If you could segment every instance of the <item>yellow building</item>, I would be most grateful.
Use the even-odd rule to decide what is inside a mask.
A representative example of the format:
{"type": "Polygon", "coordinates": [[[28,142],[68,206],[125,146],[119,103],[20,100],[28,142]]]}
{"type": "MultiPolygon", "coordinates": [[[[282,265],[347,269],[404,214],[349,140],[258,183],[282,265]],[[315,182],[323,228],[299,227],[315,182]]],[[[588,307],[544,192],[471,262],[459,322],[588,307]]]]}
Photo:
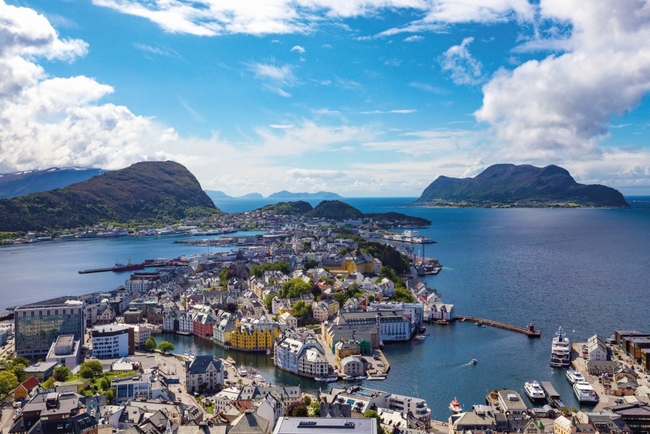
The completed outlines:
{"type": "Polygon", "coordinates": [[[577,425],[574,418],[569,419],[564,416],[560,416],[553,422],[553,434],[575,434],[577,430],[577,425]]]}
{"type": "Polygon", "coordinates": [[[280,333],[279,327],[277,323],[260,322],[258,319],[253,320],[237,320],[235,328],[230,334],[230,342],[231,348],[246,351],[261,351],[272,350],[275,341],[278,337],[280,333]]]}

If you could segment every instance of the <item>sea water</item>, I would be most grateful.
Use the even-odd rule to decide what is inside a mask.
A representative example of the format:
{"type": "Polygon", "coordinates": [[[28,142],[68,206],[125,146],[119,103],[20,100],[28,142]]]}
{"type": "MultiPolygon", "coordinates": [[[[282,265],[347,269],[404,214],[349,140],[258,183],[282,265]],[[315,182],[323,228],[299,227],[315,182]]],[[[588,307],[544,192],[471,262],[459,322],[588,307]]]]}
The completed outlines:
{"type": "MultiPolygon", "coordinates": [[[[433,225],[419,232],[437,240],[437,244],[424,246],[424,256],[438,259],[445,266],[439,275],[425,277],[426,283],[440,292],[444,302],[455,304],[455,313],[492,319],[520,326],[533,322],[542,334],[541,339],[531,339],[521,334],[459,322],[447,326],[430,325],[426,341],[386,345],[384,350],[391,363],[391,371],[386,381],[365,382],[366,386],[425,398],[432,410],[432,418],[446,420],[449,413],[446,405],[456,396],[464,407],[484,403],[486,393],[496,388],[507,387],[523,393],[523,383],[532,379],[552,382],[568,406],[578,406],[562,370],[549,366],[552,336],[559,326],[563,327],[572,341],[584,341],[595,333],[607,338],[617,329],[649,330],[650,305],[647,301],[650,276],[650,208],[644,207],[648,202],[643,197],[629,209],[447,209],[413,207],[412,199],[351,199],[347,202],[365,212],[397,211],[430,219],[433,225]],[[473,357],[479,361],[475,366],[468,363],[473,357]]],[[[63,295],[113,289],[125,282],[129,273],[76,274],[80,269],[109,267],[117,260],[124,262],[130,257],[135,263],[145,259],[205,253],[207,248],[172,243],[182,237],[115,238],[1,247],[0,308],[63,295]]],[[[237,363],[255,367],[268,380],[281,384],[298,384],[315,391],[320,384],[273,369],[271,359],[263,354],[232,353],[237,363]]],[[[223,350],[200,338],[167,335],[179,352],[212,353],[222,357],[227,355],[223,350]]],[[[414,254],[421,254],[421,246],[415,246],[414,254]]]]}

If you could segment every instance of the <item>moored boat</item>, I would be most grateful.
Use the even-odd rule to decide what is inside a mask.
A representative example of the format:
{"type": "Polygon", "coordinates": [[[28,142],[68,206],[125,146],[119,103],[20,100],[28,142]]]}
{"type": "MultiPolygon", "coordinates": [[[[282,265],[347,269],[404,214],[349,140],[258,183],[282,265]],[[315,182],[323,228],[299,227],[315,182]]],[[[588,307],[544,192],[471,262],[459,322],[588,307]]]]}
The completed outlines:
{"type": "Polygon", "coordinates": [[[571,350],[570,345],[570,341],[567,337],[562,327],[560,326],[552,341],[551,357],[551,361],[550,363],[552,367],[557,367],[561,368],[570,366],[570,356],[571,350]]]}
{"type": "Polygon", "coordinates": [[[542,401],[546,399],[546,396],[543,390],[537,381],[533,380],[524,383],[524,390],[527,396],[533,401],[542,401]]]}
{"type": "Polygon", "coordinates": [[[576,397],[580,403],[587,403],[596,404],[599,400],[599,396],[593,388],[588,382],[583,381],[581,382],[577,382],[573,385],[573,389],[576,397]]]}
{"type": "Polygon", "coordinates": [[[569,382],[573,384],[580,382],[586,382],[586,380],[582,374],[582,373],[576,370],[572,369],[568,369],[566,373],[566,377],[569,382]]]}

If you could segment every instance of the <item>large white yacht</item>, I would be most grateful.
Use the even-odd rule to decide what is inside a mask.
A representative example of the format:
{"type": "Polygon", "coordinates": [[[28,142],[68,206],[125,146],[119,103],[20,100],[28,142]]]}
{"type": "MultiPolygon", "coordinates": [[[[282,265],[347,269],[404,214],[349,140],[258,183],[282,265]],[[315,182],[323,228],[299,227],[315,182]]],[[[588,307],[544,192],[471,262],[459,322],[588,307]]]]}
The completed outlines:
{"type": "Polygon", "coordinates": [[[587,382],[578,382],[573,385],[573,389],[577,399],[581,403],[591,403],[595,404],[599,401],[599,397],[591,385],[587,382]]]}
{"type": "Polygon", "coordinates": [[[570,354],[571,354],[570,342],[561,326],[560,326],[552,341],[551,359],[550,363],[552,367],[569,367],[571,360],[570,354]]]}
{"type": "Polygon", "coordinates": [[[575,370],[571,368],[567,370],[566,375],[566,379],[573,384],[580,382],[586,382],[586,380],[580,371],[575,370]]]}
{"type": "Polygon", "coordinates": [[[537,381],[533,380],[524,383],[524,388],[525,392],[529,398],[533,401],[539,401],[547,399],[543,390],[537,381]]]}

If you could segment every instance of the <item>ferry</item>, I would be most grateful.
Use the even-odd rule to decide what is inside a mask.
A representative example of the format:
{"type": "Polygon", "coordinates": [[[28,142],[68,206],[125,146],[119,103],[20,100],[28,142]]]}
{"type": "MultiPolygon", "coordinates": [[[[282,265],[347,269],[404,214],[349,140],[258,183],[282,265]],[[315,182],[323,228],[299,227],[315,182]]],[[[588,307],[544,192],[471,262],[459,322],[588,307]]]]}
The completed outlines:
{"type": "Polygon", "coordinates": [[[586,380],[582,374],[582,373],[576,370],[572,369],[568,369],[566,373],[566,377],[569,382],[573,384],[580,382],[586,382],[586,380]]]}
{"type": "Polygon", "coordinates": [[[577,399],[581,403],[589,403],[596,404],[599,400],[599,396],[593,388],[588,382],[577,382],[573,385],[573,389],[577,399]]]}
{"type": "Polygon", "coordinates": [[[571,353],[570,342],[560,325],[552,341],[551,358],[550,366],[554,367],[558,367],[560,368],[569,367],[571,359],[570,354],[571,353]]]}
{"type": "Polygon", "coordinates": [[[533,402],[538,401],[546,400],[546,396],[543,390],[537,381],[534,380],[524,383],[524,390],[526,394],[533,402]]]}
{"type": "Polygon", "coordinates": [[[450,402],[449,407],[449,409],[454,413],[460,413],[463,411],[462,407],[456,397],[450,402]]]}

